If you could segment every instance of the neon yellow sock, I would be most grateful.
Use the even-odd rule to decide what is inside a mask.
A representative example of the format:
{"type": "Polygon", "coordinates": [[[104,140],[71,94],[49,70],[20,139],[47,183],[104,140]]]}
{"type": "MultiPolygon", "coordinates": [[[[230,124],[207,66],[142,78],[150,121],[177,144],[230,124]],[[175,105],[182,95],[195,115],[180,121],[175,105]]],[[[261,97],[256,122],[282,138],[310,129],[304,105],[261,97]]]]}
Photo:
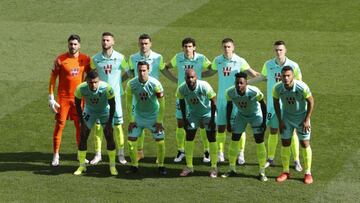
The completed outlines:
{"type": "Polygon", "coordinates": [[[87,151],[85,150],[86,151],[82,151],[78,150],[78,158],[80,165],[81,166],[85,166],[85,162],[87,151]]]}
{"type": "Polygon", "coordinates": [[[305,173],[307,174],[311,174],[311,170],[312,158],[312,150],[310,146],[306,147],[308,148],[302,148],[302,150],[304,161],[305,173]]]}
{"type": "Polygon", "coordinates": [[[238,146],[239,141],[235,141],[231,140],[229,146],[229,161],[230,169],[233,170],[235,169],[237,156],[238,154],[238,146]]]}
{"type": "Polygon", "coordinates": [[[193,168],[193,155],[194,145],[194,141],[186,141],[185,144],[185,150],[186,164],[188,168],[193,168]]]}
{"type": "Polygon", "coordinates": [[[226,139],[226,134],[225,132],[221,133],[217,132],[216,138],[218,146],[219,153],[220,152],[224,152],[224,147],[226,139]]]}
{"type": "Polygon", "coordinates": [[[140,134],[140,138],[139,136],[137,140],[138,146],[138,150],[143,150],[144,146],[145,132],[143,129],[141,136],[140,134]]]}
{"type": "Polygon", "coordinates": [[[91,130],[92,133],[94,138],[95,151],[97,152],[101,152],[102,143],[103,133],[102,128],[100,124],[95,124],[91,130]]]}
{"type": "Polygon", "coordinates": [[[273,160],[275,156],[277,146],[278,142],[278,133],[274,134],[271,134],[270,132],[268,139],[268,158],[273,160]]]}
{"type": "Polygon", "coordinates": [[[160,167],[164,166],[165,152],[165,144],[164,140],[159,140],[161,141],[157,141],[157,154],[158,166],[160,167]]]}
{"type": "Polygon", "coordinates": [[[290,147],[286,147],[282,146],[281,149],[281,156],[283,168],[283,172],[287,172],[288,174],[289,170],[290,160],[290,156],[291,152],[290,147]]]}
{"type": "Polygon", "coordinates": [[[259,165],[260,168],[265,168],[266,160],[266,150],[265,143],[263,142],[255,145],[257,145],[257,153],[259,165]]]}
{"type": "Polygon", "coordinates": [[[212,168],[216,168],[217,167],[218,155],[217,157],[218,150],[218,146],[216,142],[209,142],[209,147],[210,151],[209,151],[211,162],[211,166],[212,168]]]}
{"type": "Polygon", "coordinates": [[[116,149],[123,149],[124,147],[124,136],[123,132],[122,125],[114,125],[114,135],[115,139],[116,149]]]}
{"type": "Polygon", "coordinates": [[[115,160],[116,154],[116,150],[107,150],[109,159],[109,165],[111,166],[115,166],[115,160]]]}
{"type": "Polygon", "coordinates": [[[239,144],[238,142],[239,150],[240,152],[244,152],[245,148],[246,140],[246,134],[247,133],[243,132],[240,139],[239,144]]]}
{"type": "Polygon", "coordinates": [[[298,137],[296,133],[293,133],[293,135],[291,141],[291,150],[293,157],[294,161],[299,161],[299,141],[298,137]]]}
{"type": "Polygon", "coordinates": [[[178,150],[184,151],[185,135],[185,130],[182,128],[176,128],[176,139],[178,147],[178,150]]]}
{"type": "Polygon", "coordinates": [[[207,151],[209,151],[209,141],[208,141],[205,128],[200,128],[200,134],[204,150],[204,152],[207,151]]]}
{"type": "Polygon", "coordinates": [[[128,140],[129,152],[129,153],[131,160],[131,165],[137,167],[138,167],[137,152],[137,141],[132,141],[128,140]]]}

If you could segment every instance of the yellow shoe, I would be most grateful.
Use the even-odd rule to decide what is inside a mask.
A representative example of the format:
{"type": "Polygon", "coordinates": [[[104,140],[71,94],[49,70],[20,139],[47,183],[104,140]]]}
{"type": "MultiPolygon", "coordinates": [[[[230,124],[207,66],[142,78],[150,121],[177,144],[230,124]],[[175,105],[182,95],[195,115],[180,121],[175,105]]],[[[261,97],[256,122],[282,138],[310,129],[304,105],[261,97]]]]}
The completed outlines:
{"type": "Polygon", "coordinates": [[[111,166],[110,169],[110,174],[114,176],[118,175],[118,172],[115,166],[111,166]]]}
{"type": "Polygon", "coordinates": [[[79,167],[74,173],[74,175],[80,175],[84,172],[86,172],[86,167],[84,166],[79,166],[79,167]]]}

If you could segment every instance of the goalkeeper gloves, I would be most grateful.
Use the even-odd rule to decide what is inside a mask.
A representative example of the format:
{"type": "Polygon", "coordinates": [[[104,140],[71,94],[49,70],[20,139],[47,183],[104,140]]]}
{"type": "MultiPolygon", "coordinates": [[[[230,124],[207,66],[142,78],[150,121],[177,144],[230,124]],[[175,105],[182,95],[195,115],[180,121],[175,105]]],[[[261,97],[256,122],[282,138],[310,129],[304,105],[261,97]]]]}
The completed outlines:
{"type": "Polygon", "coordinates": [[[55,101],[54,96],[53,94],[50,94],[48,98],[48,102],[50,107],[54,113],[58,113],[58,108],[60,108],[60,105],[55,101]]]}

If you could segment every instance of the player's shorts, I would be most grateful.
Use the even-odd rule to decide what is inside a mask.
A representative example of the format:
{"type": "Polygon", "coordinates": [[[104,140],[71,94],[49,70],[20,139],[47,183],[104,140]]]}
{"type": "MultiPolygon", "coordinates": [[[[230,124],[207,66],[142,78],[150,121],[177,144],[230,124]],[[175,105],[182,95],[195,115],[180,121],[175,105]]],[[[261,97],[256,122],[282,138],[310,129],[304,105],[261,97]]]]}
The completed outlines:
{"type": "Polygon", "coordinates": [[[281,133],[281,138],[284,139],[291,139],[293,135],[293,134],[295,128],[299,139],[300,140],[310,140],[311,134],[311,129],[307,132],[303,132],[303,122],[306,116],[306,112],[305,114],[293,116],[288,115],[284,115],[284,121],[286,129],[284,129],[282,135],[281,133]]]}
{"type": "MultiPolygon", "coordinates": [[[[189,121],[190,125],[187,129],[190,130],[195,130],[201,126],[204,126],[206,131],[211,131],[211,129],[209,125],[211,117],[212,116],[201,116],[203,117],[192,115],[190,114],[187,119],[189,121]]],[[[216,122],[215,125],[214,130],[216,130],[216,122]]],[[[215,115],[215,119],[216,121],[216,117],[215,115]]]]}
{"type": "Polygon", "coordinates": [[[116,97],[115,95],[115,104],[116,104],[114,117],[113,119],[113,123],[116,125],[123,124],[123,116],[122,109],[121,98],[118,94],[116,97]]]}
{"type": "Polygon", "coordinates": [[[56,115],[55,113],[55,119],[59,122],[64,122],[67,120],[76,120],[78,119],[78,115],[76,109],[74,98],[73,97],[71,98],[59,98],[58,100],[60,107],[59,111],[56,115]]]}
{"type": "Polygon", "coordinates": [[[279,124],[278,119],[275,113],[273,112],[268,112],[267,115],[267,120],[266,118],[267,122],[266,125],[271,128],[277,129],[279,128],[279,124]]]}
{"type": "Polygon", "coordinates": [[[156,132],[155,123],[156,125],[156,117],[146,118],[144,118],[140,116],[135,115],[135,119],[136,127],[132,129],[132,131],[128,133],[128,137],[132,137],[136,138],[140,137],[144,129],[146,128],[150,130],[152,134],[154,139],[164,139],[165,135],[164,131],[156,132]]]}
{"type": "Polygon", "coordinates": [[[235,117],[235,120],[233,124],[232,125],[232,132],[235,134],[241,134],[244,132],[245,132],[247,124],[250,124],[252,128],[254,136],[256,134],[260,134],[264,133],[265,130],[262,125],[263,121],[263,117],[261,113],[259,114],[257,114],[251,117],[246,117],[242,115],[239,113],[237,113],[235,117]]]}
{"type": "MultiPolygon", "coordinates": [[[[179,119],[183,119],[182,114],[180,107],[180,104],[179,99],[176,99],[176,118],[179,119]]],[[[186,110],[186,114],[187,116],[189,112],[188,109],[189,109],[187,106],[186,110]]]]}
{"type": "Polygon", "coordinates": [[[95,123],[99,123],[104,127],[106,126],[104,125],[108,122],[109,118],[109,110],[99,113],[95,113],[90,111],[86,109],[85,109],[82,116],[85,122],[87,127],[90,129],[94,126],[95,123]]]}
{"type": "MultiPolygon", "coordinates": [[[[218,98],[217,101],[217,114],[216,121],[217,125],[226,125],[227,123],[226,115],[227,109],[227,100],[223,98],[218,98]]],[[[236,106],[234,104],[233,107],[231,117],[231,121],[234,121],[235,117],[237,114],[238,110],[236,106]]]]}

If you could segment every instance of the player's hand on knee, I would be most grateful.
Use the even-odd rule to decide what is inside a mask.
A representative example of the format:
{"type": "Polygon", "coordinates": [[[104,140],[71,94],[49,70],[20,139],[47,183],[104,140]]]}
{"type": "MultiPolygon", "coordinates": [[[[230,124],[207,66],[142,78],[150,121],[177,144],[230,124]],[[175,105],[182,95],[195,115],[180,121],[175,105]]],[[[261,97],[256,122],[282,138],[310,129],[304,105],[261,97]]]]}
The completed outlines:
{"type": "Polygon", "coordinates": [[[128,126],[128,132],[131,133],[133,129],[137,127],[136,123],[134,122],[130,122],[128,126]]]}
{"type": "Polygon", "coordinates": [[[58,113],[58,108],[59,110],[60,106],[56,101],[54,98],[54,95],[52,94],[50,94],[48,98],[48,102],[51,109],[54,113],[58,113]]]}
{"type": "Polygon", "coordinates": [[[155,125],[154,125],[156,133],[158,133],[164,130],[162,123],[155,123],[155,125]]]}
{"type": "Polygon", "coordinates": [[[311,128],[310,124],[310,120],[309,119],[305,119],[303,123],[303,132],[306,133],[310,132],[310,126],[311,128]]]}

